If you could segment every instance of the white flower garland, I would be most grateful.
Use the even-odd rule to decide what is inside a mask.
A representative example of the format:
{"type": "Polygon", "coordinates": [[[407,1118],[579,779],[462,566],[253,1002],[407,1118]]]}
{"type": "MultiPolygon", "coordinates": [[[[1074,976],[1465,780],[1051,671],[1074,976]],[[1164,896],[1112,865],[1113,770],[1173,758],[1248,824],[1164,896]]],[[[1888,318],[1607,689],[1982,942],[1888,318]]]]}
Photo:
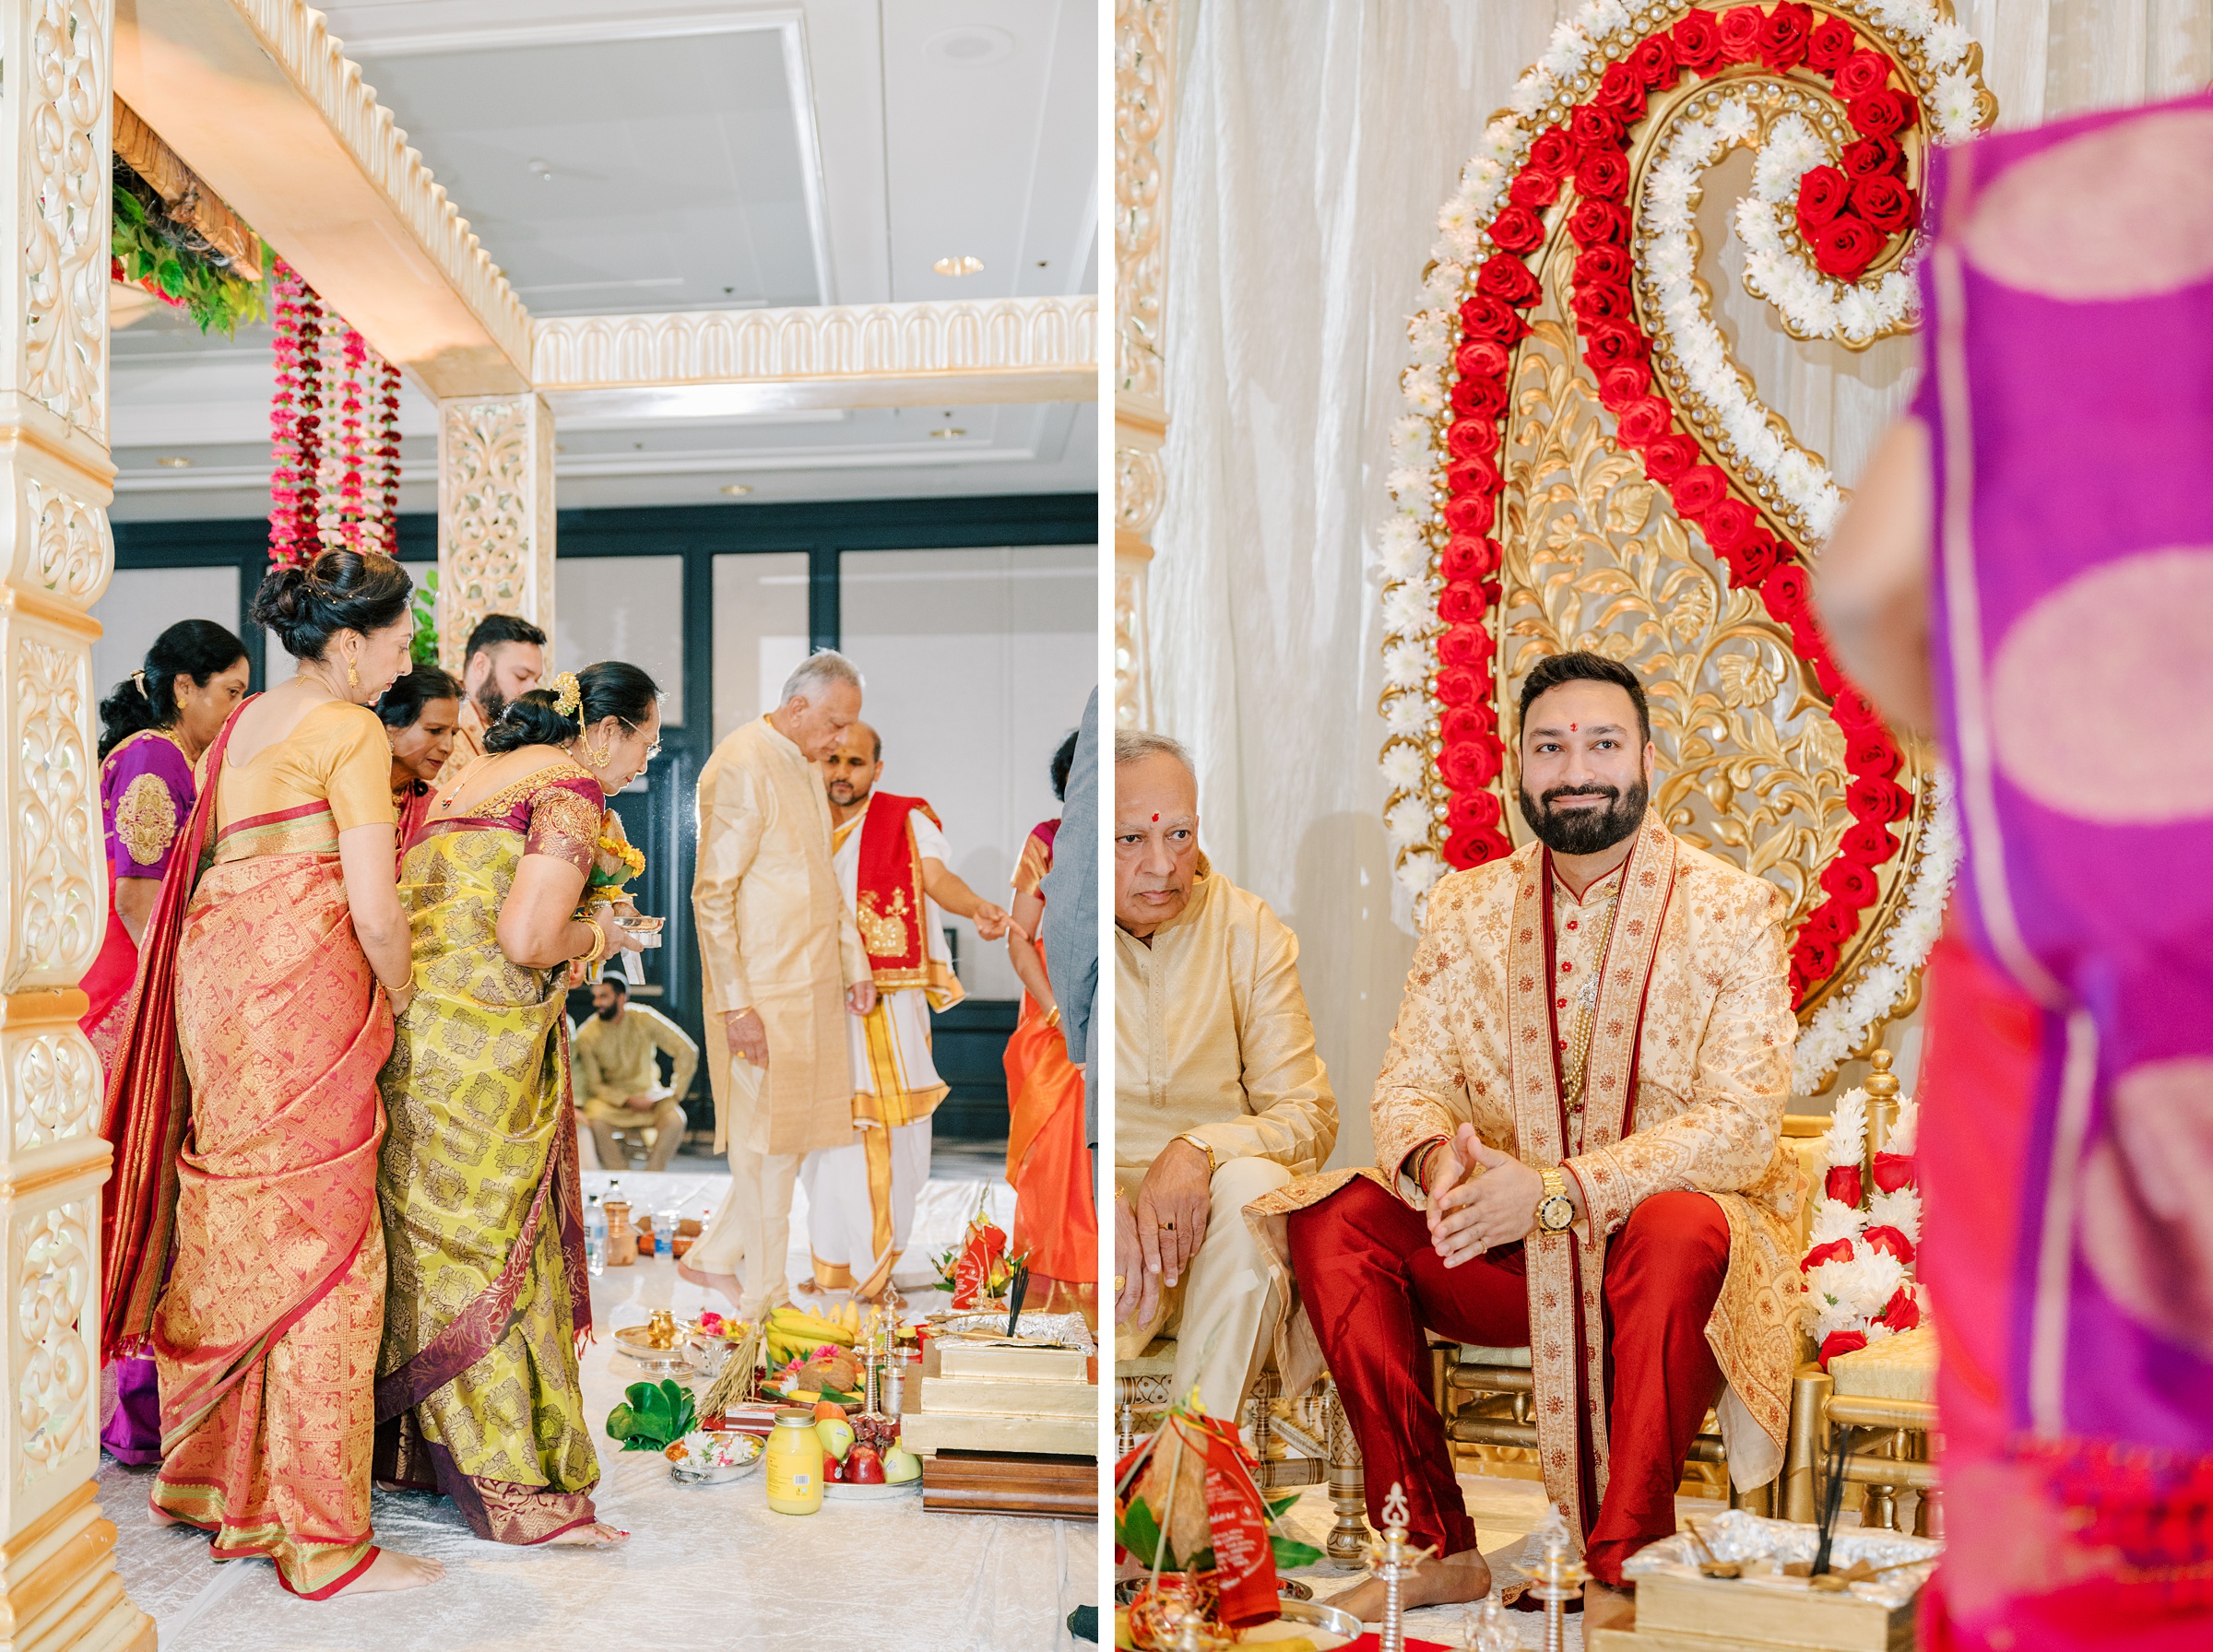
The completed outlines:
{"type": "MultiPolygon", "coordinates": [[[[1437,220],[1439,233],[1423,286],[1424,308],[1409,319],[1410,362],[1401,380],[1407,412],[1393,424],[1388,485],[1395,508],[1378,531],[1370,564],[1379,580],[1384,614],[1384,717],[1390,730],[1379,767],[1389,789],[1383,817],[1397,856],[1396,881],[1410,901],[1396,912],[1402,925],[1416,921],[1427,891],[1448,868],[1442,858],[1444,787],[1429,766],[1440,711],[1431,687],[1438,666],[1431,639],[1442,629],[1432,608],[1416,616],[1419,598],[1398,596],[1398,587],[1432,579],[1435,549],[1431,542],[1446,461],[1438,434],[1448,410],[1447,360],[1454,317],[1475,268],[1495,250],[1484,228],[1493,218],[1533,139],[1556,109],[1577,100],[1576,81],[1591,79],[1651,30],[1617,0],[1588,0],[1575,17],[1557,25],[1544,53],[1512,87],[1503,113],[1487,126],[1437,220]]],[[[1954,142],[1971,135],[1981,122],[1985,94],[1964,63],[1972,41],[1963,24],[1940,18],[1932,0],[1845,0],[1843,5],[1900,41],[1911,42],[1937,79],[1922,101],[1938,141],[1954,142]]],[[[1777,456],[1774,482],[1821,505],[1834,488],[1818,462],[1794,452],[1777,456]]],[[[1849,295],[1840,300],[1840,325],[1864,321],[1849,295]]]]}
{"type": "Polygon", "coordinates": [[[1751,478],[1771,489],[1816,541],[1827,539],[1844,501],[1824,462],[1776,431],[1766,406],[1755,398],[1698,285],[1694,220],[1702,173],[1731,148],[1752,141],[1758,130],[1757,115],[1748,99],[1730,96],[1707,118],[1682,122],[1669,131],[1641,200],[1641,227],[1651,244],[1641,270],[1654,299],[1654,343],[1684,369],[1689,395],[1711,412],[1737,460],[1751,478]]]}
{"type": "Polygon", "coordinates": [[[1942,929],[1944,910],[1960,862],[1961,838],[1953,782],[1941,767],[1930,775],[1935,804],[1923,831],[1907,895],[1893,916],[1880,952],[1849,990],[1830,997],[1798,1034],[1793,1063],[1793,1094],[1815,1094],[1863,1040],[1877,1020],[1888,1015],[1907,992],[1942,929]]]}
{"type": "MultiPolygon", "coordinates": [[[[1815,1202],[1808,1234],[1808,1251],[1842,1240],[1851,1246],[1848,1257],[1821,1262],[1805,1273],[1814,1316],[1812,1335],[1817,1347],[1839,1331],[1859,1331],[1871,1346],[1895,1333],[1878,1318],[1901,1286],[1920,1304],[1921,1291],[1909,1265],[1864,1241],[1870,1227],[1895,1227],[1918,1252],[1922,1214],[1918,1192],[1911,1183],[1892,1193],[1876,1192],[1870,1181],[1863,1188],[1864,1205],[1849,1206],[1828,1196],[1826,1182],[1810,1194],[1815,1202]]],[[[1823,1161],[1828,1168],[1864,1166],[1868,1096],[1864,1089],[1853,1089],[1839,1098],[1824,1144],[1823,1161]]],[[[1911,1154],[1917,1131],[1917,1107],[1911,1097],[1904,1097],[1885,1151],[1911,1154]]]]}

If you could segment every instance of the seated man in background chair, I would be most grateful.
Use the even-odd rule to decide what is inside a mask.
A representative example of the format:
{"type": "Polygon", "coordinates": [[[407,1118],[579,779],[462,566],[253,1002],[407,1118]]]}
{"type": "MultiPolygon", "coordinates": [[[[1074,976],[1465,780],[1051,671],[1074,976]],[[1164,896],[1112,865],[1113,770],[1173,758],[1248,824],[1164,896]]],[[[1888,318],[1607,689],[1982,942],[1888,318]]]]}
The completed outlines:
{"type": "Polygon", "coordinates": [[[1284,1304],[1241,1210],[1249,1201],[1321,1168],[1335,1143],[1336,1106],[1315,1041],[1296,967],[1297,939],[1263,903],[1211,870],[1198,845],[1196,777],[1181,747],[1162,736],[1124,731],[1116,736],[1115,835],[1117,945],[1116,1041],[1117,1316],[1122,1347],[1135,1353],[1165,1328],[1178,1339],[1173,1389],[1179,1398],[1196,1383],[1205,1410],[1233,1422],[1266,1355],[1284,1304]]]}
{"type": "MultiPolygon", "coordinates": [[[[1795,1036],[1783,926],[1788,903],[1775,886],[1682,843],[1649,807],[1655,759],[1643,686],[1627,667],[1592,653],[1544,658],[1525,678],[1520,702],[1520,808],[1536,840],[1507,857],[1450,875],[1436,885],[1372,1103],[1377,1168],[1322,1176],[1263,1198],[1249,1218],[1294,1280],[1300,1307],[1286,1337],[1285,1384],[1297,1379],[1318,1342],[1362,1451],[1371,1521],[1396,1481],[1407,1493],[1414,1541],[1439,1553],[1415,1569],[1402,1598],[1415,1605],[1481,1599],[1491,1587],[1432,1394],[1426,1329],[1475,1346],[1529,1347],[1544,1490],[1585,1543],[1587,1629],[1630,1627],[1634,1610],[1621,1563],[1676,1528],[1675,1487],[1710,1407],[1717,1407],[1734,1481],[1746,1491],[1774,1477],[1787,1429],[1802,1291],[1791,1226],[1802,1191],[1793,1156],[1780,1139],[1795,1036]]],[[[1381,1617],[1381,1585],[1368,1582],[1335,1602],[1370,1622],[1381,1617]]]]}
{"type": "Polygon", "coordinates": [[[645,1169],[662,1172],[684,1134],[687,1119],[681,1103],[697,1068],[698,1047],[680,1028],[650,1007],[628,1005],[628,984],[618,975],[593,984],[594,1014],[576,1034],[571,1048],[574,1099],[591,1128],[601,1169],[620,1172],[628,1162],[614,1137],[617,1129],[636,1132],[649,1127],[656,1132],[645,1169]],[[655,1052],[669,1055],[674,1065],[670,1084],[661,1085],[655,1052]]]}

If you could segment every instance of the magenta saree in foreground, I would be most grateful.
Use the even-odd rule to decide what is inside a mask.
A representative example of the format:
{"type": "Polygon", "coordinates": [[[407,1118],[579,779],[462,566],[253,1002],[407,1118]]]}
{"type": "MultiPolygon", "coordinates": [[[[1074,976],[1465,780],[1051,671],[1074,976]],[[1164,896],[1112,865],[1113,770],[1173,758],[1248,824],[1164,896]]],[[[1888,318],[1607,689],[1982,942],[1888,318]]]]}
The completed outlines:
{"type": "Polygon", "coordinates": [[[2125,138],[2213,125],[2213,100],[2205,98],[1989,138],[1938,155],[1930,193],[1939,237],[1923,276],[1931,360],[1920,403],[1936,459],[1935,662],[1943,736],[1958,773],[1968,845],[1958,920],[1934,968],[1920,1158],[1929,1215],[1920,1260],[1946,1339],[1940,1380],[1948,1555],[1927,1603],[1925,1645],[2012,1652],[2110,1646],[2150,1649],[2213,1645],[2213,886],[2200,871],[2213,856],[2213,677],[2205,639],[2213,624],[2213,267],[2164,282],[2052,245],[2052,270],[1984,268],[2007,254],[1973,227],[2099,191],[2078,187],[2125,138]]]}

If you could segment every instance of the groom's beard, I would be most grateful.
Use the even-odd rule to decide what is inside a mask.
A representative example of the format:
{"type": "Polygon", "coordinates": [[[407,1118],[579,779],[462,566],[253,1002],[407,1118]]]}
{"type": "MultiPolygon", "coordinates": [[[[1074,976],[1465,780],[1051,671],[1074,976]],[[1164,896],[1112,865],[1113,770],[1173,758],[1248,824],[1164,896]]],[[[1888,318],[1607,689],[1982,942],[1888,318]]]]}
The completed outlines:
{"type": "Polygon", "coordinates": [[[1637,829],[1648,809],[1649,789],[1641,776],[1625,794],[1617,788],[1593,785],[1554,787],[1544,794],[1541,806],[1523,786],[1518,793],[1520,808],[1532,832],[1556,854],[1581,856],[1600,853],[1620,843],[1637,829]],[[1561,811],[1552,808],[1553,800],[1568,796],[1598,796],[1611,799],[1604,808],[1561,811]]]}

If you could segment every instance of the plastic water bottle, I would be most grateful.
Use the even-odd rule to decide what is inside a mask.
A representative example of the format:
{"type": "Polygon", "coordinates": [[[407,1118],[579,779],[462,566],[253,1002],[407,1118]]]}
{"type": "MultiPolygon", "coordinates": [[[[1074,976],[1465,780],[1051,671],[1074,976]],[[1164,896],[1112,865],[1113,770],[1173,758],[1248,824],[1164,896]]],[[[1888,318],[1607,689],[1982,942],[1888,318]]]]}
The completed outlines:
{"type": "Polygon", "coordinates": [[[588,1270],[594,1276],[603,1273],[606,1263],[608,1237],[608,1222],[605,1211],[598,1196],[588,1198],[584,1223],[588,1270]]]}
{"type": "Polygon", "coordinates": [[[657,1259],[673,1259],[673,1243],[678,1219],[677,1213],[672,1210],[655,1213],[654,1220],[654,1254],[657,1259]]]}

